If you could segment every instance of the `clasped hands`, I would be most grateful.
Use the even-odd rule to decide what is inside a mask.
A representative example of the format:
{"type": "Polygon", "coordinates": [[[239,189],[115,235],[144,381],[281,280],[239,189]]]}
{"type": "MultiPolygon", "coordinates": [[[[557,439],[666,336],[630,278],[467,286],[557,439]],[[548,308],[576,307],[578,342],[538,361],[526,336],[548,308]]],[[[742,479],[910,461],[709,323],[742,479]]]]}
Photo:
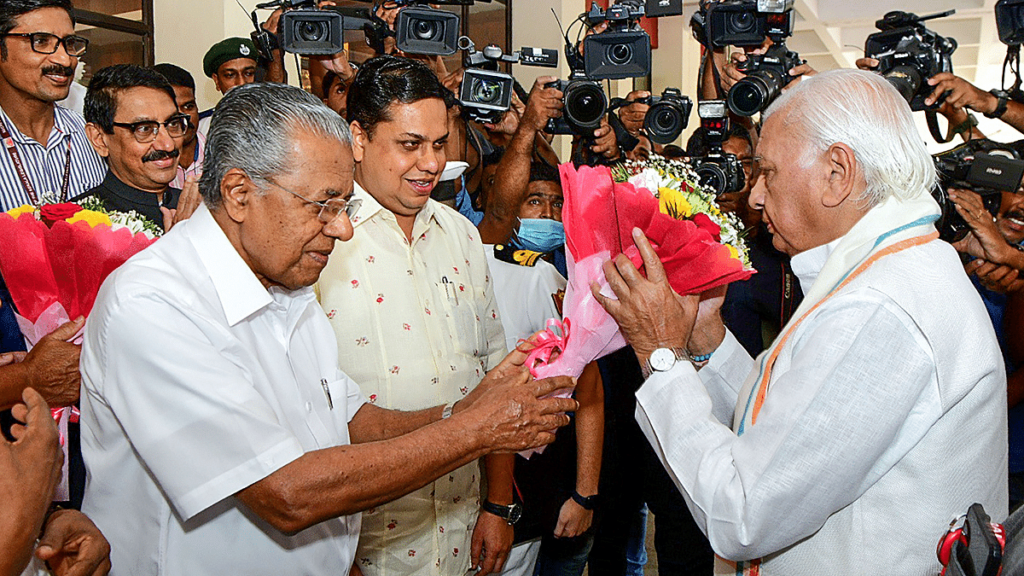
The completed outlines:
{"type": "Polygon", "coordinates": [[[724,299],[725,287],[720,287],[698,295],[681,296],[675,293],[668,280],[663,266],[650,242],[637,227],[631,233],[641,256],[646,274],[646,279],[627,257],[621,254],[603,265],[603,271],[616,298],[605,296],[597,283],[590,285],[593,295],[616,321],[626,341],[632,346],[642,366],[657,348],[686,349],[691,356],[707,354],[714,351],[724,338],[724,326],[719,312],[724,299]]]}

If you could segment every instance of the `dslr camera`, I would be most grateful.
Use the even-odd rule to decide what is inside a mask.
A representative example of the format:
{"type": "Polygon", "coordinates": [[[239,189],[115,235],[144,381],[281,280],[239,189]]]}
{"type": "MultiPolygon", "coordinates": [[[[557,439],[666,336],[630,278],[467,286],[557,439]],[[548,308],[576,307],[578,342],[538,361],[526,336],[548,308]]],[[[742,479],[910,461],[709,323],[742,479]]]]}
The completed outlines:
{"type": "Polygon", "coordinates": [[[676,140],[688,124],[688,120],[693,106],[691,99],[676,88],[666,88],[660,96],[650,96],[636,101],[651,106],[644,118],[644,128],[649,138],[654,142],[660,144],[667,144],[676,140]]]}
{"type": "MultiPolygon", "coordinates": [[[[952,15],[954,10],[921,17],[909,12],[891,11],[875,23],[879,31],[868,36],[865,45],[865,56],[879,60],[878,70],[900,93],[908,102],[914,111],[930,109],[923,103],[932,91],[926,80],[939,73],[952,71],[951,55],[958,48],[955,39],[940,36],[924,26],[923,21],[952,15]]],[[[938,101],[931,108],[939,107],[938,101]]]]}
{"type": "Polygon", "coordinates": [[[935,155],[934,160],[940,181],[931,193],[941,207],[941,216],[936,225],[943,240],[951,243],[961,240],[971,231],[970,227],[956,209],[948,194],[949,188],[968,189],[980,195],[985,208],[994,218],[998,213],[1002,198],[1002,192],[1015,192],[1020,186],[1024,171],[1024,161],[1012,147],[985,139],[975,139],[967,142],[951,150],[935,155]]]}
{"type": "Polygon", "coordinates": [[[782,41],[771,45],[763,55],[748,54],[746,60],[737,64],[737,69],[745,73],[746,77],[736,83],[730,90],[727,96],[729,109],[737,115],[748,117],[764,110],[795,77],[789,74],[789,70],[805,62],[798,54],[787,49],[782,41]]]}
{"type": "Polygon", "coordinates": [[[608,113],[608,100],[600,83],[592,80],[577,71],[572,74],[569,80],[559,80],[549,83],[545,87],[553,87],[563,92],[563,114],[561,118],[550,118],[545,131],[552,134],[575,134],[583,136],[591,136],[594,130],[600,127],[601,119],[608,113]]]}
{"type": "Polygon", "coordinates": [[[743,190],[745,183],[745,174],[741,163],[735,154],[725,153],[722,147],[729,130],[729,119],[726,110],[726,102],[722,100],[706,100],[698,102],[698,114],[701,119],[701,125],[706,134],[709,151],[705,156],[692,159],[692,165],[702,185],[708,187],[717,195],[743,190]]]}
{"type": "MultiPolygon", "coordinates": [[[[462,62],[465,70],[459,94],[461,107],[470,120],[493,124],[498,123],[510,106],[512,95],[516,88],[516,82],[511,75],[498,71],[498,63],[520,63],[528,65],[554,68],[558,66],[558,50],[525,47],[511,54],[504,54],[500,47],[488,44],[482,51],[476,51],[472,41],[462,36],[459,48],[468,51],[462,62]]],[[[520,86],[520,96],[525,102],[526,96],[520,86]]]]}
{"type": "Polygon", "coordinates": [[[784,38],[792,35],[795,20],[792,13],[793,0],[724,0],[720,2],[709,2],[702,0],[700,8],[692,17],[691,24],[695,37],[702,45],[710,43],[714,48],[722,48],[728,46],[759,46],[764,43],[765,38],[784,38]]]}
{"type": "Polygon", "coordinates": [[[640,0],[624,0],[604,10],[595,2],[588,13],[583,15],[590,28],[607,22],[608,27],[605,32],[588,36],[584,39],[583,46],[584,71],[587,77],[595,80],[608,79],[620,79],[645,76],[650,75],[652,58],[650,35],[639,26],[639,19],[645,16],[646,10],[640,0]]]}

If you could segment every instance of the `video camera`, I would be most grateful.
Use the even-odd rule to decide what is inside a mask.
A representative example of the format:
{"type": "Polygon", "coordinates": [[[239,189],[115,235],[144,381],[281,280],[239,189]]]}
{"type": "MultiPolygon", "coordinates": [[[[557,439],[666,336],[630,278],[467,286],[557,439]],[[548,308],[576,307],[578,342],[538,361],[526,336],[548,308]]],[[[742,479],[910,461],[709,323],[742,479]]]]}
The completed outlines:
{"type": "Polygon", "coordinates": [[[465,70],[459,96],[461,105],[468,118],[475,121],[492,124],[497,123],[509,108],[513,92],[517,91],[524,102],[528,98],[526,94],[511,75],[498,71],[498,63],[521,63],[526,65],[555,68],[558,66],[558,50],[527,47],[507,55],[497,45],[488,45],[481,51],[476,51],[472,41],[466,37],[461,37],[458,46],[467,53],[463,60],[465,70]]]}
{"type": "Polygon", "coordinates": [[[951,150],[935,155],[934,159],[940,182],[931,193],[941,207],[941,216],[936,225],[942,239],[948,242],[958,242],[970,232],[970,227],[956,209],[948,195],[949,188],[958,188],[970,190],[980,195],[985,208],[994,218],[998,213],[1002,198],[1002,192],[1015,192],[1020,186],[1024,171],[1024,161],[1012,147],[985,139],[975,139],[967,142],[951,150]]]}
{"type": "MultiPolygon", "coordinates": [[[[368,44],[377,52],[383,52],[384,39],[394,35],[398,50],[411,54],[450,55],[457,51],[460,31],[459,15],[427,6],[427,0],[395,0],[400,11],[396,19],[394,32],[369,8],[360,8],[329,6],[318,8],[316,0],[274,0],[257,5],[257,9],[285,9],[280,21],[280,46],[287,52],[309,55],[332,55],[344,49],[344,32],[348,30],[363,30],[368,44]]],[[[262,52],[270,49],[274,44],[271,34],[257,27],[257,33],[253,36],[262,52]]],[[[477,0],[432,0],[432,4],[451,5],[472,5],[477,0]]],[[[252,20],[257,23],[254,11],[252,20]]],[[[492,0],[478,0],[486,3],[492,0]]]]}
{"type": "Polygon", "coordinates": [[[709,150],[705,156],[691,159],[692,164],[701,184],[711,189],[716,195],[743,190],[745,183],[745,176],[742,164],[735,154],[725,153],[722,146],[726,139],[729,129],[729,119],[726,110],[726,102],[722,100],[706,100],[698,102],[698,114],[701,119],[701,126],[706,134],[706,140],[709,150]]]}
{"type": "Polygon", "coordinates": [[[702,45],[710,43],[714,48],[722,48],[728,46],[761,46],[767,37],[777,41],[792,35],[795,20],[792,11],[794,0],[724,0],[720,2],[709,2],[702,0],[700,8],[691,19],[691,27],[696,38],[702,45]]]}
{"type": "Polygon", "coordinates": [[[587,77],[594,80],[607,79],[620,79],[650,75],[652,62],[651,39],[647,32],[640,27],[638,20],[646,15],[646,9],[639,0],[625,0],[604,10],[595,2],[588,13],[583,16],[588,26],[592,28],[606,22],[608,27],[605,32],[588,36],[583,40],[584,71],[587,77]]]}
{"type": "Polygon", "coordinates": [[[927,79],[942,72],[952,72],[951,56],[958,46],[954,39],[940,36],[924,26],[922,22],[951,15],[953,10],[921,17],[912,13],[896,11],[889,12],[874,24],[880,31],[867,36],[865,47],[865,56],[879,60],[878,70],[900,93],[910,104],[912,110],[917,111],[937,108],[942,99],[929,107],[923,103],[931,93],[933,88],[927,84],[927,79]]]}

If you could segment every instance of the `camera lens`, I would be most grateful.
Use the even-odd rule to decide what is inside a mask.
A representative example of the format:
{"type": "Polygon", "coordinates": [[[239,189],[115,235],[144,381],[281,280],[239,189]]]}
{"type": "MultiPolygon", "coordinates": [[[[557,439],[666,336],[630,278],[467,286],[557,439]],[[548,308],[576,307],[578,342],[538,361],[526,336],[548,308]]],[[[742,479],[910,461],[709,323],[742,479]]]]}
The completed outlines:
{"type": "Polygon", "coordinates": [[[624,65],[631,62],[633,55],[632,47],[628,44],[616,44],[609,47],[607,51],[608,59],[613,65],[624,65]]]}
{"type": "Polygon", "coordinates": [[[681,133],[685,124],[682,112],[670,103],[662,102],[652,106],[648,111],[645,118],[644,127],[652,141],[659,144],[666,144],[675,140],[681,133]]]}
{"type": "Polygon", "coordinates": [[[909,102],[914,98],[914,96],[920,88],[923,80],[920,72],[914,66],[895,66],[883,75],[897,91],[909,102]]]}
{"type": "Polygon", "coordinates": [[[303,20],[296,22],[295,35],[298,39],[304,42],[323,42],[328,40],[329,34],[329,30],[326,22],[315,20],[303,20]]]}
{"type": "Polygon", "coordinates": [[[747,75],[744,79],[737,82],[729,92],[727,98],[729,108],[735,114],[748,117],[764,110],[780,93],[782,85],[782,79],[776,73],[766,70],[759,70],[747,75]]]}
{"type": "Polygon", "coordinates": [[[753,13],[744,11],[731,14],[727,22],[728,29],[730,34],[738,34],[750,32],[754,27],[756,23],[756,18],[753,13]]]}
{"type": "Polygon", "coordinates": [[[431,20],[419,19],[412,22],[411,26],[414,37],[419,40],[428,41],[437,41],[441,39],[443,30],[440,22],[431,20]]]}
{"type": "Polygon", "coordinates": [[[701,185],[706,187],[712,191],[715,195],[719,195],[724,192],[728,178],[723,169],[717,164],[709,162],[704,162],[697,167],[695,171],[699,179],[701,185]]]}
{"type": "Polygon", "coordinates": [[[492,80],[480,79],[474,79],[471,91],[471,97],[474,102],[484,104],[494,104],[499,101],[502,93],[500,83],[492,80]]]}
{"type": "Polygon", "coordinates": [[[565,105],[565,115],[570,124],[583,129],[596,129],[607,110],[607,100],[599,85],[588,82],[572,83],[566,88],[564,97],[565,105]]]}

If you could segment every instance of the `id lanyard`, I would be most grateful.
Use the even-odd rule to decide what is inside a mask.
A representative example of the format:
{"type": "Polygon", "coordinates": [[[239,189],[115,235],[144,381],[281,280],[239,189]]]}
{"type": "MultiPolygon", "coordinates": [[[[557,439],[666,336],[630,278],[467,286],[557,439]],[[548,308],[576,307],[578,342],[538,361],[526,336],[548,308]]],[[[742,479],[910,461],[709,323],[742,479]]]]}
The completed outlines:
{"type": "MultiPolygon", "coordinates": [[[[4,121],[0,118],[0,136],[15,168],[16,173],[31,201],[32,205],[39,206],[39,199],[29,179],[15,142],[4,121]]],[[[69,189],[71,160],[71,143],[69,138],[67,142],[67,147],[66,162],[61,189],[60,201],[64,203],[67,199],[69,189]]]]}

